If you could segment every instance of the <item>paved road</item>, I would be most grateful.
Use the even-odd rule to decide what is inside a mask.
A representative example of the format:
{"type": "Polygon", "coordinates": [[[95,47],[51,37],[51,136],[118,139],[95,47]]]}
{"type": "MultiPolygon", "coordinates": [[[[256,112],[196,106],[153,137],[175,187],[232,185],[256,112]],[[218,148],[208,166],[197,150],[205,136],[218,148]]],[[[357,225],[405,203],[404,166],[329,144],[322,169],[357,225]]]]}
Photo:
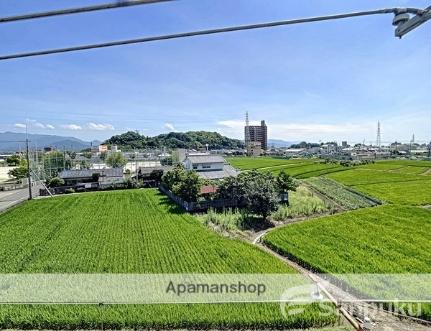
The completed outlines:
{"type": "Polygon", "coordinates": [[[24,188],[26,189],[21,189],[10,191],[0,192],[0,212],[2,212],[8,208],[12,207],[12,206],[21,202],[28,199],[29,191],[28,193],[28,188],[24,188]]]}

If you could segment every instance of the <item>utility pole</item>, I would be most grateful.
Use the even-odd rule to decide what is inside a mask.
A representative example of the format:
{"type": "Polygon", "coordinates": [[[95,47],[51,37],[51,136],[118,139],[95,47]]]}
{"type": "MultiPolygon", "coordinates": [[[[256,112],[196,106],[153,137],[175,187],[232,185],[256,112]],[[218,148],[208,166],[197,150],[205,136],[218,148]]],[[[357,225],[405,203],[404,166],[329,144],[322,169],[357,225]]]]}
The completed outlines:
{"type": "Polygon", "coordinates": [[[66,159],[66,150],[64,145],[63,147],[63,170],[66,170],[66,161],[65,163],[66,159]]]}
{"type": "Polygon", "coordinates": [[[246,114],[245,123],[245,140],[246,152],[249,157],[251,152],[250,141],[250,134],[249,119],[249,115],[247,110],[246,114]]]}
{"type": "Polygon", "coordinates": [[[29,200],[33,200],[32,189],[31,173],[30,166],[29,149],[29,141],[27,137],[26,139],[26,152],[27,168],[28,176],[27,174],[28,179],[29,195],[29,200]]]}
{"type": "Polygon", "coordinates": [[[136,147],[134,151],[135,157],[135,170],[136,178],[136,182],[139,182],[138,166],[138,152],[136,151],[136,147]]]}

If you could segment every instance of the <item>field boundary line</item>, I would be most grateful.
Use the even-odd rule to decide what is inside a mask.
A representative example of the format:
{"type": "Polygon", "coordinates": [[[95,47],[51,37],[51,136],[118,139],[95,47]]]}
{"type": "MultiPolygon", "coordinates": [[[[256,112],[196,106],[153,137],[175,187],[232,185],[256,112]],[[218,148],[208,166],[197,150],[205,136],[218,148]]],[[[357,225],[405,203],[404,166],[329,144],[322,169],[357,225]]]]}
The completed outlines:
{"type": "Polygon", "coordinates": [[[424,181],[431,181],[431,176],[430,178],[426,178],[429,176],[418,175],[416,176],[421,176],[424,178],[407,179],[401,180],[383,181],[364,183],[365,182],[348,184],[342,184],[351,187],[361,186],[374,185],[383,184],[402,183],[406,183],[424,181]]]}

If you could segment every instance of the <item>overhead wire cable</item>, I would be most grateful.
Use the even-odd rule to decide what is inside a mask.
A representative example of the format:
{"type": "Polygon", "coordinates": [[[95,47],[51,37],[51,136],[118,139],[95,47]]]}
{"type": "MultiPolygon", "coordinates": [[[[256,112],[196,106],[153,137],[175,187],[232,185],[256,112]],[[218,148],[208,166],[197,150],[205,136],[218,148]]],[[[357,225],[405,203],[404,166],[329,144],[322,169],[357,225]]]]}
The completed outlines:
{"type": "Polygon", "coordinates": [[[128,7],[141,5],[145,5],[163,2],[171,2],[177,0],[132,0],[130,1],[118,1],[116,2],[97,5],[83,7],[79,7],[56,10],[41,12],[18,15],[5,17],[0,17],[0,23],[7,23],[19,21],[36,19],[57,16],[63,15],[78,14],[88,12],[92,12],[96,11],[128,7]]]}
{"type": "MultiPolygon", "coordinates": [[[[40,56],[63,53],[73,52],[93,49],[127,45],[151,42],[184,38],[207,35],[249,30],[268,28],[291,25],[325,21],[341,19],[364,16],[399,13],[400,11],[404,12],[408,9],[402,8],[389,8],[382,9],[349,13],[313,17],[287,20],[269,22],[263,23],[225,27],[212,29],[195,31],[147,37],[107,42],[52,49],[12,54],[0,56],[0,61],[20,58],[40,56]]],[[[423,10],[410,8],[409,10],[413,12],[423,12],[423,10]]]]}

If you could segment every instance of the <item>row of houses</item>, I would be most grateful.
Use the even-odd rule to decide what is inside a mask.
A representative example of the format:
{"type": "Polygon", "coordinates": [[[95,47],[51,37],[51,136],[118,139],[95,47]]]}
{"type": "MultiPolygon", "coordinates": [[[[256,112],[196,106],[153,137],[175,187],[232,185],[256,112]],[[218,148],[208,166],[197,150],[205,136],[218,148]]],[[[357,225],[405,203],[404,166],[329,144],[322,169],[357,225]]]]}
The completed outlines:
{"type": "Polygon", "coordinates": [[[101,189],[124,183],[124,176],[122,168],[110,168],[108,169],[95,169],[73,170],[65,170],[59,173],[59,177],[63,179],[66,184],[63,185],[77,188],[81,187],[87,189],[101,188],[101,189]]]}
{"type": "MultiPolygon", "coordinates": [[[[112,186],[123,184],[125,180],[124,172],[123,168],[105,168],[102,169],[63,170],[59,173],[59,177],[64,180],[65,186],[77,188],[92,189],[98,188],[102,189],[112,186]]],[[[239,172],[230,165],[222,156],[200,153],[186,155],[181,162],[187,171],[196,171],[198,175],[204,179],[217,180],[232,176],[237,176],[239,172]]],[[[163,166],[159,164],[151,167],[140,167],[134,178],[149,179],[156,174],[159,179],[161,175],[172,168],[172,166],[163,166]]]]}

